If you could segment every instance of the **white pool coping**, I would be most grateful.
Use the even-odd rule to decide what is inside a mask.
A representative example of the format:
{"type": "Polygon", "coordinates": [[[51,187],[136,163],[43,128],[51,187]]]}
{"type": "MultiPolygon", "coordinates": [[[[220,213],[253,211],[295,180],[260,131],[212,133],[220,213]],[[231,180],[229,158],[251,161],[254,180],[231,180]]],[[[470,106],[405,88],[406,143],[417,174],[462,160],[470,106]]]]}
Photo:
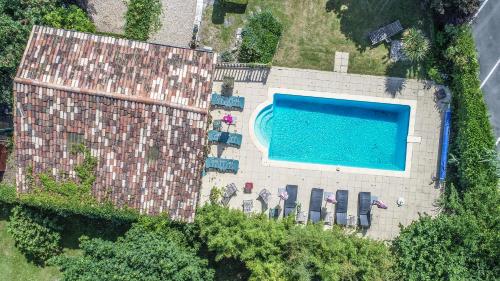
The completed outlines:
{"type": "Polygon", "coordinates": [[[409,178],[411,168],[413,149],[413,144],[420,142],[421,138],[413,135],[415,127],[417,100],[410,100],[394,98],[385,98],[357,95],[353,95],[338,93],[309,91],[288,89],[284,88],[268,88],[268,99],[262,103],[258,105],[251,115],[249,122],[249,134],[252,141],[262,153],[262,165],[267,166],[323,171],[328,172],[338,172],[386,176],[401,177],[409,178]],[[401,171],[353,167],[347,166],[318,164],[295,162],[276,160],[272,160],[268,158],[268,148],[262,145],[255,134],[255,121],[258,114],[267,106],[273,104],[273,96],[277,93],[282,94],[304,96],[339,99],[390,104],[402,105],[406,105],[410,107],[410,111],[408,131],[405,170],[401,171]]]}

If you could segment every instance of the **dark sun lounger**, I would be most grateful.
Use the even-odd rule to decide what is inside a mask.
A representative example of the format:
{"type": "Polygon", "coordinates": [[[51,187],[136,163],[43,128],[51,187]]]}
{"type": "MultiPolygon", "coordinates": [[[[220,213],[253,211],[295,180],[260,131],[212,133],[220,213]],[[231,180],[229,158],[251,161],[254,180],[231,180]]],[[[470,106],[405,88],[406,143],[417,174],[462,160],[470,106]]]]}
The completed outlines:
{"type": "Polygon", "coordinates": [[[309,207],[309,220],[310,220],[314,223],[320,222],[321,218],[321,213],[323,197],[323,189],[315,188],[313,188],[311,192],[310,202],[309,207]]]}
{"type": "Polygon", "coordinates": [[[285,218],[287,216],[294,211],[296,207],[297,195],[298,186],[296,185],[287,185],[286,188],[286,190],[288,194],[288,198],[284,203],[284,214],[285,218]]]}
{"type": "Polygon", "coordinates": [[[370,219],[371,211],[371,193],[369,192],[360,192],[358,196],[358,205],[359,223],[362,228],[369,228],[371,224],[371,217],[370,219]]]}
{"type": "Polygon", "coordinates": [[[346,226],[348,221],[347,217],[348,197],[348,190],[337,190],[336,194],[336,198],[337,202],[335,206],[336,218],[335,220],[337,224],[341,225],[346,226]]]}

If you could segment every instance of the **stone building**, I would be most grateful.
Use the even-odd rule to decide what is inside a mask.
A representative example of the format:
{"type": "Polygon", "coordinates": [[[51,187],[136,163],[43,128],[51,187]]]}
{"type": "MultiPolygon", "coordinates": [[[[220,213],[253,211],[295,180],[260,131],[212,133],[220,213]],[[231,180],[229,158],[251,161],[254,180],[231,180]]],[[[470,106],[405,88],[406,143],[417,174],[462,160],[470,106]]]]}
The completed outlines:
{"type": "Polygon", "coordinates": [[[189,221],[193,219],[200,186],[207,126],[215,56],[213,53],[166,46],[45,27],[34,26],[14,82],[15,116],[15,140],[18,169],[16,177],[18,192],[30,192],[26,182],[27,168],[32,166],[34,173],[48,172],[55,176],[66,173],[74,177],[73,167],[82,160],[70,153],[72,144],[83,143],[98,160],[96,178],[92,193],[99,200],[110,200],[118,206],[128,206],[138,209],[141,213],[154,214],[167,212],[172,218],[189,221]]]}

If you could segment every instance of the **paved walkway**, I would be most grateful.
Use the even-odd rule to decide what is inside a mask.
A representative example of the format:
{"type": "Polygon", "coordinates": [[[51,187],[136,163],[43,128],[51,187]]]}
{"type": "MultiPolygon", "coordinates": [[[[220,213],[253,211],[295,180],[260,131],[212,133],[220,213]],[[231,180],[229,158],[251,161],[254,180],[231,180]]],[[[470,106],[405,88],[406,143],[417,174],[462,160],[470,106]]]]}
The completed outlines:
{"type": "Polygon", "coordinates": [[[153,35],[149,41],[160,44],[184,47],[188,47],[191,39],[196,15],[197,0],[162,0],[163,9],[163,13],[161,16],[162,27],[157,33],[153,35]]]}
{"type": "MultiPolygon", "coordinates": [[[[254,210],[258,212],[263,211],[260,201],[256,201],[258,192],[265,187],[272,193],[269,208],[275,207],[279,202],[277,189],[289,184],[298,184],[298,200],[303,209],[307,211],[312,187],[321,187],[326,192],[334,192],[338,189],[349,189],[349,215],[357,216],[357,194],[362,191],[368,191],[382,200],[390,207],[386,210],[373,208],[373,224],[366,234],[373,238],[384,239],[391,239],[399,233],[398,223],[406,225],[418,218],[418,213],[436,214],[437,210],[434,204],[440,193],[432,182],[432,177],[436,175],[438,163],[438,154],[441,131],[441,114],[439,110],[440,105],[435,103],[433,94],[436,90],[432,85],[429,89],[420,81],[391,78],[273,67],[266,83],[236,82],[234,94],[244,96],[246,100],[243,112],[230,112],[237,117],[237,125],[229,127],[229,131],[243,133],[243,140],[241,148],[225,148],[215,145],[211,146],[210,155],[240,160],[240,170],[236,175],[209,172],[204,176],[201,194],[201,203],[208,201],[210,190],[213,186],[221,187],[234,182],[241,191],[229,201],[231,207],[241,209],[243,200],[254,199],[254,210]],[[422,138],[421,142],[413,146],[412,164],[409,178],[358,174],[332,171],[328,172],[287,168],[263,166],[261,153],[249,137],[249,120],[252,113],[268,96],[268,88],[281,88],[391,98],[396,94],[396,99],[408,99],[417,101],[415,129],[414,135],[422,138]],[[253,182],[254,190],[252,194],[243,194],[242,190],[245,182],[253,182]],[[398,208],[396,204],[397,197],[404,197],[406,205],[398,208]]],[[[213,110],[212,115],[213,119],[221,118],[226,112],[222,110],[213,110]]],[[[220,82],[213,85],[216,92],[220,90],[220,82]]],[[[333,211],[333,206],[329,203],[328,210],[333,211]]]]}

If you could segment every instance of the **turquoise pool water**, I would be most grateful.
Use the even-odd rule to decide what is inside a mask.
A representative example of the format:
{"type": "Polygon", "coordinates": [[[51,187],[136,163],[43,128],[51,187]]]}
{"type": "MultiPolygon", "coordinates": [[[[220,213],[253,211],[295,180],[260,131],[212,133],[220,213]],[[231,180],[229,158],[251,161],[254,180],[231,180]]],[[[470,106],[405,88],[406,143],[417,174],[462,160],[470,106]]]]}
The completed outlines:
{"type": "Polygon", "coordinates": [[[358,101],[280,94],[275,94],[273,104],[266,107],[257,115],[254,128],[257,138],[268,150],[268,159],[275,160],[368,168],[401,171],[405,170],[407,136],[409,123],[410,107],[406,105],[400,105],[358,101]]]}

